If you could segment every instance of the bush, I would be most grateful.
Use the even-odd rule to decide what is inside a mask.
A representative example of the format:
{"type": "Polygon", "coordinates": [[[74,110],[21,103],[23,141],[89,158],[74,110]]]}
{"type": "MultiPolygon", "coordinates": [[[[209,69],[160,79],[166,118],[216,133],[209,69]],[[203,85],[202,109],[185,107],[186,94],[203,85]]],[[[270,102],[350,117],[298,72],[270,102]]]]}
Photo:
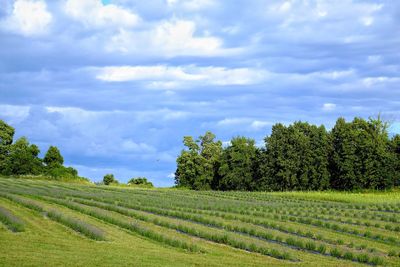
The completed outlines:
{"type": "Polygon", "coordinates": [[[109,185],[114,183],[118,183],[118,182],[115,178],[113,174],[107,174],[103,177],[103,181],[104,185],[109,185]]]}
{"type": "Polygon", "coordinates": [[[153,184],[144,177],[136,177],[138,178],[133,178],[128,181],[128,185],[142,186],[145,187],[154,187],[153,184]]]}

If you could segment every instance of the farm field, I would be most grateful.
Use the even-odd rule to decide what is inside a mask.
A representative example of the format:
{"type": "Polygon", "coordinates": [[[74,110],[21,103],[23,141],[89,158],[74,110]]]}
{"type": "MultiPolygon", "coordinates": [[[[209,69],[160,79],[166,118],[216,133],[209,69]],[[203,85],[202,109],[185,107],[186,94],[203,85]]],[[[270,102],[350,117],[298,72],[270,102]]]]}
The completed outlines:
{"type": "Polygon", "coordinates": [[[298,266],[364,266],[369,265],[400,266],[400,201],[398,192],[357,194],[349,193],[291,192],[283,193],[192,191],[169,189],[146,189],[113,187],[18,179],[0,178],[0,266],[298,266]]]}

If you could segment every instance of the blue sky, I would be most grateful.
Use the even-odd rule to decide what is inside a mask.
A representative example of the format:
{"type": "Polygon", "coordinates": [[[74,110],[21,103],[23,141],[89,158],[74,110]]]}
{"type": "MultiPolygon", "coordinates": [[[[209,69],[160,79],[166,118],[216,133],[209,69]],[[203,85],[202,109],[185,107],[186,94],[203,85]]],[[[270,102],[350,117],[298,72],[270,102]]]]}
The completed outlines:
{"type": "Polygon", "coordinates": [[[78,169],[80,174],[98,182],[105,173],[114,173],[119,180],[125,182],[133,176],[146,176],[158,186],[172,186],[176,158],[182,148],[182,136],[187,135],[198,136],[208,130],[213,131],[221,141],[228,142],[233,136],[242,135],[254,138],[260,146],[275,122],[290,123],[297,120],[304,120],[331,128],[338,116],[350,119],[355,116],[368,117],[380,114],[392,124],[391,132],[400,132],[400,1],[320,0],[264,1],[260,0],[232,1],[200,0],[149,0],[145,1],[115,0],[47,0],[2,0],[0,7],[0,117],[15,127],[17,137],[26,136],[45,152],[50,145],[56,145],[61,149],[67,164],[78,169]]]}

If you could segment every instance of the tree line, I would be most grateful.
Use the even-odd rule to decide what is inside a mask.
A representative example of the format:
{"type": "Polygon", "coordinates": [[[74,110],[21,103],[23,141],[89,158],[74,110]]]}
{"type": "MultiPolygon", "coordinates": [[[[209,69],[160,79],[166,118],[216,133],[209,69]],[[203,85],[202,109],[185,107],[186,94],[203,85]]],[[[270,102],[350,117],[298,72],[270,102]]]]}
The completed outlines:
{"type": "Polygon", "coordinates": [[[271,135],[264,138],[265,146],[261,148],[257,147],[254,140],[246,137],[234,137],[225,148],[212,132],[207,132],[196,140],[190,136],[184,136],[183,143],[185,147],[177,159],[177,168],[175,174],[175,182],[178,187],[184,187],[197,190],[231,190],[264,191],[311,190],[325,190],[329,189],[342,190],[375,189],[387,189],[400,185],[400,135],[396,135],[390,138],[388,132],[388,124],[379,117],[366,120],[358,117],[347,123],[344,118],[337,119],[335,126],[328,132],[323,125],[319,126],[299,121],[287,126],[278,123],[273,126],[271,135]]]}
{"type": "Polygon", "coordinates": [[[78,176],[77,170],[71,167],[64,167],[64,160],[59,149],[55,146],[50,146],[45,155],[44,158],[39,158],[40,150],[38,146],[30,143],[26,137],[22,137],[14,141],[15,129],[0,119],[0,175],[9,176],[31,175],[35,176],[40,175],[54,178],[73,179],[84,179],[78,176]]]}

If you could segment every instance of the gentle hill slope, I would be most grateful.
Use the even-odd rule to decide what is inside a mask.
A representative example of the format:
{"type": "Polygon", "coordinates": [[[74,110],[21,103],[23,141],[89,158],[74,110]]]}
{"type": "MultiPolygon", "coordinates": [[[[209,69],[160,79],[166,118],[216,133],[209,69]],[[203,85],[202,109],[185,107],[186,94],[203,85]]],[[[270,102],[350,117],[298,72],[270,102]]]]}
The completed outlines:
{"type": "Polygon", "coordinates": [[[366,264],[396,266],[400,265],[400,203],[395,194],[370,195],[384,200],[372,202],[343,193],[259,193],[202,191],[198,192],[167,189],[135,189],[26,180],[0,178],[0,218],[6,218],[0,220],[0,266],[7,266],[173,266],[284,266],[288,265],[303,266],[358,266],[366,264]],[[13,222],[20,225],[16,232],[11,226],[13,222]],[[327,196],[332,194],[332,200],[327,196]]]}

